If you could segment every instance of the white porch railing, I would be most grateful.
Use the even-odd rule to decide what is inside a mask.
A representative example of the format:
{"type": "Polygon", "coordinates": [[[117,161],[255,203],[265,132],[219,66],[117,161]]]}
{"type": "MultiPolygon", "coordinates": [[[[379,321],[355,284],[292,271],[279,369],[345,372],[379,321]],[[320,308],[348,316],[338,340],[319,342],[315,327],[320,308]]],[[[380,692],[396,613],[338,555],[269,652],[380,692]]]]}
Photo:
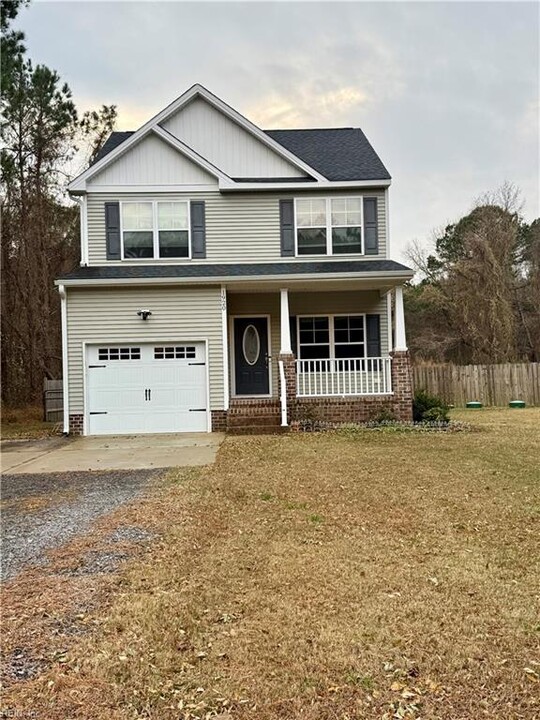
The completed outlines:
{"type": "Polygon", "coordinates": [[[310,360],[296,360],[297,397],[330,396],[380,395],[392,393],[391,374],[391,357],[371,357],[367,358],[310,360]]]}

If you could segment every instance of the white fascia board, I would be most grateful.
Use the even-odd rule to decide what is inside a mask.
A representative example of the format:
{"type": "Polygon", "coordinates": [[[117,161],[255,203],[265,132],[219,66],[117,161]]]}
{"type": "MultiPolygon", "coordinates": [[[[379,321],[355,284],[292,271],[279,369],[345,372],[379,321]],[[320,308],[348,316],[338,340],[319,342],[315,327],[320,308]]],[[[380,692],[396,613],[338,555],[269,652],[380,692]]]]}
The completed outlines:
{"type": "Polygon", "coordinates": [[[326,180],[323,182],[310,182],[250,183],[245,183],[233,182],[227,183],[220,181],[218,189],[222,192],[230,192],[252,190],[285,190],[289,191],[294,190],[316,190],[347,189],[386,188],[390,186],[392,180],[362,181],[330,181],[326,180]]]}
{"type": "Polygon", "coordinates": [[[205,184],[151,185],[102,185],[94,184],[84,193],[69,192],[72,195],[85,194],[89,195],[98,194],[111,194],[116,195],[124,193],[136,193],[150,195],[157,193],[198,193],[217,192],[218,188],[217,184],[205,184]]]}
{"type": "Polygon", "coordinates": [[[68,191],[74,194],[86,191],[86,181],[99,172],[140,140],[151,130],[155,128],[197,96],[203,97],[204,99],[252,134],[265,144],[297,167],[320,181],[326,181],[324,177],[297,157],[271,138],[232,108],[218,98],[201,85],[195,84],[178,98],[153,117],[102,159],[83,172],[68,185],[68,191]]]}
{"type": "Polygon", "coordinates": [[[388,271],[381,273],[366,272],[362,273],[334,273],[321,275],[314,273],[310,274],[250,276],[187,277],[141,278],[101,279],[63,279],[55,281],[56,285],[87,287],[94,286],[137,285],[220,285],[224,283],[233,284],[252,283],[279,282],[286,286],[289,281],[296,282],[306,280],[322,282],[340,280],[346,281],[363,279],[389,281],[392,285],[401,284],[413,278],[413,272],[405,273],[401,271],[388,271]]]}

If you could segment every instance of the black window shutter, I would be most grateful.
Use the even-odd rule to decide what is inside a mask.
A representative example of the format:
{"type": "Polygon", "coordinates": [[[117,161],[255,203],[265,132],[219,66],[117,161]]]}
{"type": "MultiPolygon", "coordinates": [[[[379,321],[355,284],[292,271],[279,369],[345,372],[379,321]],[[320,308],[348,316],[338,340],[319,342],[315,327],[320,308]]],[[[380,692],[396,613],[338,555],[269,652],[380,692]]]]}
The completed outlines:
{"type": "Polygon", "coordinates": [[[298,358],[297,337],[297,320],[296,316],[290,316],[289,321],[290,319],[290,329],[291,345],[292,353],[298,358]]]}
{"type": "Polygon", "coordinates": [[[366,316],[367,344],[367,357],[381,357],[380,323],[380,315],[376,314],[370,314],[366,316]]]}
{"type": "Polygon", "coordinates": [[[294,200],[290,199],[283,199],[279,201],[280,211],[280,227],[281,249],[281,256],[287,257],[294,256],[295,247],[294,228],[294,200]]]}
{"type": "Polygon", "coordinates": [[[118,202],[107,202],[105,205],[105,218],[106,240],[106,254],[107,260],[121,260],[120,229],[120,208],[118,202]]]}
{"type": "Polygon", "coordinates": [[[377,197],[365,197],[363,201],[364,221],[364,237],[365,247],[364,251],[366,255],[374,255],[378,254],[378,226],[377,197]]]}
{"type": "Polygon", "coordinates": [[[205,201],[191,201],[190,205],[191,227],[191,244],[192,258],[206,258],[206,238],[205,215],[205,201]]]}

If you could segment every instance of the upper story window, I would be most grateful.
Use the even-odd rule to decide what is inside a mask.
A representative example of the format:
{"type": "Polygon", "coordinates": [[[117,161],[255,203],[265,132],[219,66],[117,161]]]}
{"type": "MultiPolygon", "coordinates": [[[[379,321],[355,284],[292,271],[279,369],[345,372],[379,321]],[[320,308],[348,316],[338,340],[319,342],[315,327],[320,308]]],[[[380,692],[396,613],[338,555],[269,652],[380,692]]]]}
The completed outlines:
{"type": "Polygon", "coordinates": [[[190,256],[189,227],[189,202],[121,202],[122,251],[122,259],[169,258],[186,258],[190,256]]]}
{"type": "Polygon", "coordinates": [[[363,253],[363,216],[362,197],[337,197],[335,198],[296,199],[295,206],[297,255],[320,255],[359,254],[363,253]]]}

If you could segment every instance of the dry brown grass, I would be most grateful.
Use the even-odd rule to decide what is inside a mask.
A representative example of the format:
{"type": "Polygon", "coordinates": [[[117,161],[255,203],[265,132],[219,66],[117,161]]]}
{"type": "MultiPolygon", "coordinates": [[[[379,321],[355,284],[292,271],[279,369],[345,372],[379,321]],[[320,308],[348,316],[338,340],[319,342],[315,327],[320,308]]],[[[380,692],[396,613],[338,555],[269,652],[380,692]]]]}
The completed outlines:
{"type": "Polygon", "coordinates": [[[30,406],[22,408],[8,408],[3,406],[1,412],[0,439],[29,439],[46,437],[55,434],[59,434],[61,430],[58,423],[48,423],[43,421],[43,408],[39,406],[30,406]]]}
{"type": "MultiPolygon", "coordinates": [[[[539,520],[540,410],[521,411],[495,410],[454,414],[482,426],[480,432],[448,434],[359,433],[227,439],[213,468],[170,473],[164,488],[124,513],[123,520],[156,528],[163,536],[147,555],[131,562],[120,577],[93,581],[92,589],[101,588],[106,603],[91,616],[92,633],[63,644],[64,655],[38,678],[9,686],[3,707],[36,711],[38,717],[54,719],[201,718],[314,719],[411,718],[455,720],[540,718],[539,520]]],[[[36,590],[46,605],[42,615],[54,613],[55,575],[39,580],[35,570],[33,582],[23,575],[5,590],[12,626],[17,625],[16,608],[25,608],[26,620],[11,632],[9,643],[31,644],[36,590]]],[[[62,585],[62,596],[78,594],[75,578],[72,586],[62,585]]],[[[44,636],[46,620],[34,635],[44,636]]]]}

